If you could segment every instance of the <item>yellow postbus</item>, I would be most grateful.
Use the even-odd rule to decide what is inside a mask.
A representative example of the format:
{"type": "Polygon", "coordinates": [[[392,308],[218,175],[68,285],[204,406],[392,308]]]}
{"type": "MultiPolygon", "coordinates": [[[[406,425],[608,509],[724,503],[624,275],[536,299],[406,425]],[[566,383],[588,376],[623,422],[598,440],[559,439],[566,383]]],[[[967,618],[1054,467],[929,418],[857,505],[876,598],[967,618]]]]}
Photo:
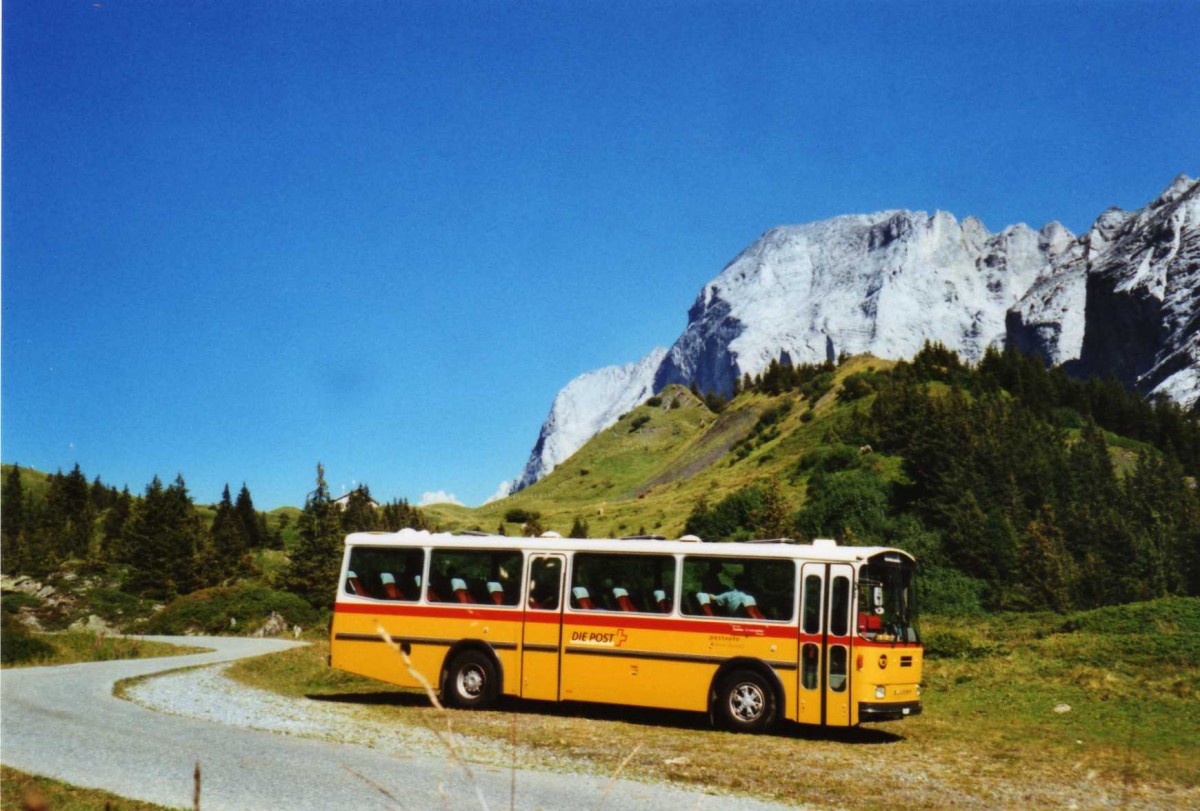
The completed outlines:
{"type": "Polygon", "coordinates": [[[453,707],[489,707],[500,695],[540,700],[596,702],[706,712],[715,723],[740,731],[761,731],[780,719],[838,727],[919,714],[922,650],[915,622],[914,561],[907,553],[892,548],[840,546],[827,539],[802,545],[784,541],[718,544],[654,539],[570,539],[438,534],[404,529],[397,533],[355,533],[347,537],[331,633],[331,667],[406,687],[420,686],[399,657],[383,643],[380,627],[407,653],[413,666],[453,707]]]}

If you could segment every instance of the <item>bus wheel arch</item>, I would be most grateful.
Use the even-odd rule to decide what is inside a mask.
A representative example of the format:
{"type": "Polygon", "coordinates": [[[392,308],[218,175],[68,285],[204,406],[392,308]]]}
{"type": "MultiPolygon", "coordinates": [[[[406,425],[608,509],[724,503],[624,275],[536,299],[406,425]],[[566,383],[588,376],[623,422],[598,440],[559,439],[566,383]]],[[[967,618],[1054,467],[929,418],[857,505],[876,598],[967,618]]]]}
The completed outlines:
{"type": "Polygon", "coordinates": [[[477,640],[464,640],[451,647],[444,660],[439,681],[441,697],[444,705],[466,709],[485,709],[493,706],[502,693],[503,679],[503,668],[493,649],[487,643],[477,640]]]}
{"type": "Polygon", "coordinates": [[[736,658],[724,662],[714,675],[709,689],[709,713],[711,722],[735,731],[762,732],[777,723],[785,704],[784,688],[778,674],[761,660],[746,658],[736,658]]]}

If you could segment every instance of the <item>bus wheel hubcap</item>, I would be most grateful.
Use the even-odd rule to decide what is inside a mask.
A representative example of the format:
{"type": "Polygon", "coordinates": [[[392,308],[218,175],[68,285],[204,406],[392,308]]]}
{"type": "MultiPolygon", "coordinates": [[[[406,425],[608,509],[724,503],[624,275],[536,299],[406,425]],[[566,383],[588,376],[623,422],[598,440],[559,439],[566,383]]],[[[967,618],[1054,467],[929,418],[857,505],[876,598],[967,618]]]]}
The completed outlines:
{"type": "Polygon", "coordinates": [[[477,666],[470,666],[460,671],[457,680],[458,689],[460,694],[470,697],[478,697],[482,692],[485,680],[482,670],[477,666]]]}
{"type": "Polygon", "coordinates": [[[762,691],[757,685],[749,683],[743,683],[736,686],[730,695],[729,704],[733,716],[739,720],[748,722],[756,720],[762,713],[765,702],[765,697],[762,691]]]}

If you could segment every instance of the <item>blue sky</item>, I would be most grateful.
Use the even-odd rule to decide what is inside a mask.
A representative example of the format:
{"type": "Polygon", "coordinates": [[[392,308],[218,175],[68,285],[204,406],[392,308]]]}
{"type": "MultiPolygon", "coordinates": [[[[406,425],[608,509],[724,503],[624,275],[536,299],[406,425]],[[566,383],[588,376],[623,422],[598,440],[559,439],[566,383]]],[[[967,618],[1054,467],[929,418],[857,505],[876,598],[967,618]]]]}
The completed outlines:
{"type": "Polygon", "coordinates": [[[1108,206],[1141,207],[1180,173],[1200,171],[1200,88],[1196,65],[1200,10],[1191,3],[847,3],[148,2],[12,0],[3,6],[3,460],[50,470],[80,463],[86,473],[139,492],[152,477],[183,473],[198,501],[216,501],[223,483],[247,483],[261,508],[302,503],[320,459],[335,491],[365,481],[384,500],[442,490],[477,504],[521,467],[556,391],[574,376],[599,366],[632,361],[678,336],[695,293],[737,253],[770,226],[886,208],[941,209],[978,216],[991,228],[1056,219],[1079,231],[1108,206]]]}

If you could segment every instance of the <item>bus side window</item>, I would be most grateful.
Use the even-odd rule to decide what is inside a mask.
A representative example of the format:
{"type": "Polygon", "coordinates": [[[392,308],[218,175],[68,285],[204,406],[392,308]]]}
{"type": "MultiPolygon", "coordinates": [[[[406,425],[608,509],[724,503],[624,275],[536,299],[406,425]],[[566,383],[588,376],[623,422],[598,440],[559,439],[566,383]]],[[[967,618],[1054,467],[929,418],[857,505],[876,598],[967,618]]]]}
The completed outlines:
{"type": "Polygon", "coordinates": [[[574,556],[571,583],[571,607],[578,610],[601,610],[632,613],[671,613],[674,590],[676,562],[672,556],[653,554],[580,552],[574,556]]]}
{"type": "Polygon", "coordinates": [[[790,621],[794,614],[795,586],[795,563],[789,560],[695,556],[689,555],[684,559],[683,572],[684,593],[689,598],[684,601],[683,613],[694,616],[711,616],[773,621],[790,621]]]}
{"type": "Polygon", "coordinates": [[[375,600],[401,601],[416,602],[418,590],[405,588],[414,576],[419,576],[424,564],[424,551],[419,549],[376,547],[363,546],[351,548],[349,565],[343,588],[344,593],[375,600]]]}
{"type": "Polygon", "coordinates": [[[516,550],[435,549],[432,553],[427,599],[432,602],[445,602],[467,605],[481,603],[503,606],[515,606],[519,599],[519,583],[522,561],[521,553],[516,550]]]}

